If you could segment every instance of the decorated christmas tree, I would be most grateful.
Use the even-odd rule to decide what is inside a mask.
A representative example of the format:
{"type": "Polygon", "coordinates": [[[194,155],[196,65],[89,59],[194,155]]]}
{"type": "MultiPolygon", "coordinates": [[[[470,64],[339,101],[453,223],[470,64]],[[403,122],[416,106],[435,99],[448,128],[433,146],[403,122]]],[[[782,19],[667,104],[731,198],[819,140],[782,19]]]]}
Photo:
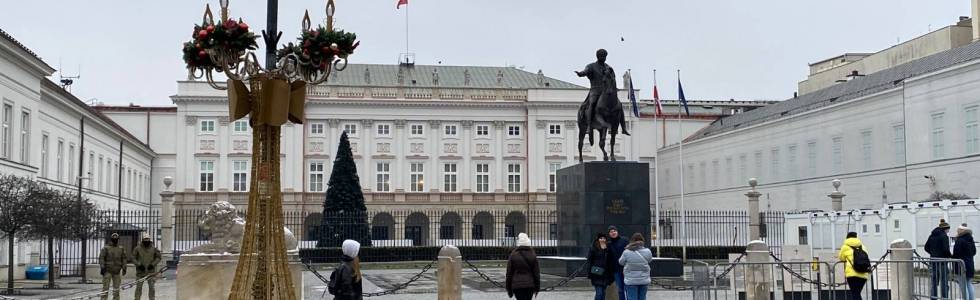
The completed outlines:
{"type": "Polygon", "coordinates": [[[366,208],[349,141],[345,131],[341,137],[328,185],[323,213],[323,219],[317,247],[340,247],[343,241],[347,239],[357,240],[363,246],[371,246],[371,240],[366,208]]]}

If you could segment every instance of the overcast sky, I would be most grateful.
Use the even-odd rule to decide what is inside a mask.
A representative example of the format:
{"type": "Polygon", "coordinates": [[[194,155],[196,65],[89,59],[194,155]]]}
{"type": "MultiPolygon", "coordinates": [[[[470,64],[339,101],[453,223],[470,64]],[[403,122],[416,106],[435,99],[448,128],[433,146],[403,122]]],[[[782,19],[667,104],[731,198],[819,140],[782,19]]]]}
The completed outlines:
{"type": "MultiPolygon", "coordinates": [[[[601,46],[610,51],[609,63],[620,73],[632,68],[636,85],[643,89],[642,98],[648,98],[655,67],[662,97],[676,99],[676,70],[681,69],[687,99],[787,99],[807,73],[807,64],[847,52],[873,52],[956,22],[959,16],[969,15],[969,0],[830,0],[674,1],[652,0],[409,0],[409,45],[419,64],[502,66],[511,65],[586,86],[587,82],[571,73],[594,59],[594,51],[601,46]]],[[[201,20],[205,1],[195,0],[144,1],[102,0],[70,1],[40,0],[23,1],[3,0],[0,26],[56,68],[60,62],[67,76],[76,74],[81,65],[81,79],[75,81],[73,92],[85,101],[94,97],[107,104],[170,105],[177,81],[187,77],[180,51],[181,42],[189,40],[193,25],[201,20]]],[[[352,63],[395,63],[399,54],[405,51],[405,8],[395,10],[396,0],[336,0],[338,26],[357,33],[362,44],[351,58],[352,63]]],[[[303,10],[309,9],[314,22],[323,22],[325,1],[282,0],[279,9],[279,25],[285,43],[297,37],[303,10]]],[[[266,17],[265,0],[231,0],[231,16],[244,18],[254,30],[264,28],[266,17]]],[[[218,18],[218,0],[210,1],[218,18]]]]}

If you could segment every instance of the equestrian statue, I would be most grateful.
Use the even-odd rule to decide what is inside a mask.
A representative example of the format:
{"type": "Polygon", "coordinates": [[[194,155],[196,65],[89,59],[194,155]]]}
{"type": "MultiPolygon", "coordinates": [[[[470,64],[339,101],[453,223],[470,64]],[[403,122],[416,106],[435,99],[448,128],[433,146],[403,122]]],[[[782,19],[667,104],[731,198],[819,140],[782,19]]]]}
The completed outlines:
{"type": "Polygon", "coordinates": [[[623,134],[630,135],[626,129],[623,106],[618,98],[618,91],[616,87],[616,77],[613,68],[605,63],[608,52],[600,48],[596,53],[597,61],[587,65],[583,71],[574,71],[580,77],[587,77],[590,82],[590,89],[588,95],[579,108],[577,119],[579,132],[578,139],[579,163],[583,162],[582,150],[584,137],[588,133],[589,145],[594,145],[593,129],[599,132],[599,147],[603,154],[603,161],[615,161],[615,146],[616,136],[621,128],[623,134]],[[607,133],[611,135],[610,142],[610,150],[607,154],[605,148],[605,141],[607,133]]]}

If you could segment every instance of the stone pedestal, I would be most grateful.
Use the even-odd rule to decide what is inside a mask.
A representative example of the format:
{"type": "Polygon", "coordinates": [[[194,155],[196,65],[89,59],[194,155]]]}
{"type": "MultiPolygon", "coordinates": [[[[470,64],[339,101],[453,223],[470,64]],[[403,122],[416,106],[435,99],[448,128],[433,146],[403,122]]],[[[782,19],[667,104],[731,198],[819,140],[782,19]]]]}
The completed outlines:
{"type": "Polygon", "coordinates": [[[461,254],[458,248],[452,245],[446,245],[440,251],[438,257],[439,262],[437,271],[438,281],[438,300],[457,300],[462,299],[462,259],[461,254]]]}
{"type": "MultiPolygon", "coordinates": [[[[622,237],[628,239],[634,233],[641,233],[649,242],[651,230],[651,214],[648,164],[637,162],[606,162],[599,161],[583,163],[558,170],[557,194],[558,253],[560,257],[586,257],[596,233],[606,233],[609,225],[615,225],[622,237]]],[[[576,270],[582,262],[565,259],[557,261],[578,264],[566,266],[566,270],[576,270]]],[[[559,274],[547,273],[552,275],[567,276],[571,273],[559,274]]]]}
{"type": "MultiPolygon", "coordinates": [[[[177,273],[177,299],[186,300],[198,300],[227,299],[234,277],[238,261],[238,254],[188,254],[181,255],[177,273]]],[[[289,255],[290,262],[289,267],[294,285],[294,293],[298,299],[304,299],[302,273],[304,269],[297,255],[289,255]]]]}

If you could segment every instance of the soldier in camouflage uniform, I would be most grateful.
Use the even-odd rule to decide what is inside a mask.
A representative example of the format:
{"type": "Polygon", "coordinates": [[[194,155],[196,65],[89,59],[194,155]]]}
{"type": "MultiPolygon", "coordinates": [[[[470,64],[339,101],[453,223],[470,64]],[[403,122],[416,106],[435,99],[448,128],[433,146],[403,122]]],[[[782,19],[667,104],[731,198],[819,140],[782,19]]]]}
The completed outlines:
{"type": "MultiPolygon", "coordinates": [[[[100,273],[103,278],[103,286],[102,291],[105,292],[109,290],[110,281],[112,283],[113,291],[113,300],[120,300],[120,292],[121,276],[126,275],[126,264],[128,260],[128,256],[126,252],[119,244],[119,234],[113,233],[108,244],[101,249],[99,257],[100,273]]],[[[101,295],[102,300],[108,300],[108,293],[101,295]]]]}
{"type": "MultiPolygon", "coordinates": [[[[137,278],[141,278],[149,276],[146,280],[148,287],[148,299],[155,300],[155,288],[154,288],[157,265],[161,259],[161,252],[155,248],[149,235],[144,233],[142,237],[141,245],[134,249],[134,263],[136,270],[137,278]]],[[[143,282],[137,282],[135,290],[135,300],[140,300],[142,293],[143,282]]]]}

